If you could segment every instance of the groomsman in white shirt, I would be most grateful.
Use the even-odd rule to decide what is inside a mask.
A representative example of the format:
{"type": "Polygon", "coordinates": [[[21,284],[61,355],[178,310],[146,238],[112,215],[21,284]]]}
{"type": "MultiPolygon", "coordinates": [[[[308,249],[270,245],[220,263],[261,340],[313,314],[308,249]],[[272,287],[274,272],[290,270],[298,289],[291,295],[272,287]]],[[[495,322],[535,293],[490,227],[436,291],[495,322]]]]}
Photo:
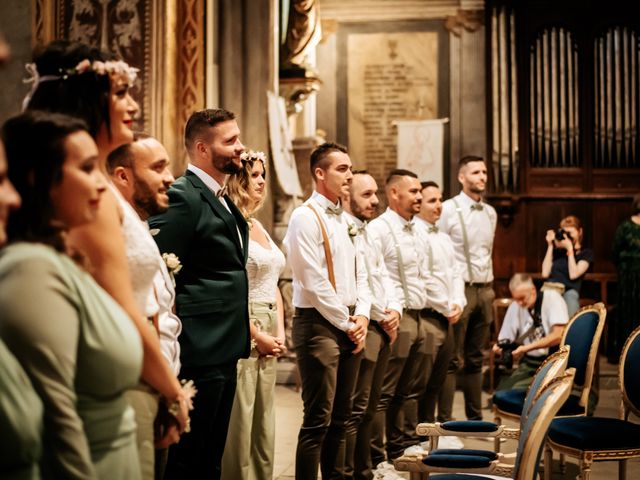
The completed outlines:
{"type": "Polygon", "coordinates": [[[385,189],[389,208],[367,227],[372,241],[381,252],[394,287],[396,297],[402,299],[403,310],[398,331],[398,338],[392,347],[376,415],[372,440],[372,461],[383,462],[385,450],[382,438],[386,431],[386,455],[390,462],[403,454],[405,448],[410,444],[413,434],[405,424],[404,409],[410,397],[417,398],[416,391],[419,375],[418,369],[428,348],[421,325],[421,311],[427,304],[427,286],[429,282],[426,257],[426,244],[413,222],[413,216],[419,212],[421,203],[421,187],[417,176],[411,171],[399,169],[391,172],[387,180],[385,189]]]}
{"type": "Polygon", "coordinates": [[[454,347],[451,325],[455,325],[459,320],[466,302],[462,273],[463,266],[456,260],[453,243],[448,235],[438,229],[436,223],[442,214],[442,193],[436,182],[428,181],[421,184],[422,201],[420,213],[415,217],[416,224],[421,230],[427,241],[428,266],[430,276],[435,279],[433,286],[428,292],[428,307],[423,310],[423,323],[428,333],[434,338],[433,349],[425,358],[425,363],[423,367],[425,387],[418,403],[418,420],[422,422],[434,422],[436,405],[440,390],[446,378],[454,347]]]}
{"type": "Polygon", "coordinates": [[[284,243],[293,274],[293,303],[295,310],[292,335],[302,382],[303,423],[299,433],[296,455],[296,479],[316,479],[319,465],[324,479],[344,477],[345,427],[351,413],[352,397],[368,328],[371,297],[364,268],[360,259],[356,259],[356,249],[349,235],[348,223],[343,213],[340,198],[348,195],[352,176],[352,164],[345,147],[332,143],[324,143],[312,152],[310,160],[311,173],[316,185],[313,195],[292,213],[284,243]]]}
{"type": "Polygon", "coordinates": [[[438,411],[438,420],[445,421],[450,420],[456,383],[456,372],[462,370],[463,376],[463,389],[465,400],[465,412],[468,420],[482,420],[481,404],[483,347],[487,339],[492,318],[492,302],[495,297],[493,286],[492,253],[497,217],[494,208],[482,201],[487,181],[487,169],[483,158],[474,156],[465,156],[459,162],[458,179],[462,186],[460,194],[444,202],[442,215],[438,223],[440,230],[449,235],[454,243],[456,258],[464,265],[463,274],[467,304],[458,323],[454,327],[455,354],[449,368],[449,372],[441,393],[438,411]]]}
{"type": "Polygon", "coordinates": [[[376,245],[372,243],[367,230],[367,223],[375,216],[379,202],[377,195],[378,188],[375,180],[366,170],[354,171],[349,196],[343,199],[343,206],[349,227],[349,233],[366,270],[368,284],[372,293],[371,315],[365,346],[358,374],[353,400],[352,414],[347,424],[347,438],[345,478],[368,479],[373,477],[373,467],[371,459],[371,446],[372,422],[380,397],[382,384],[390,352],[390,344],[395,340],[402,309],[402,300],[396,297],[395,287],[389,276],[383,258],[376,245]]]}

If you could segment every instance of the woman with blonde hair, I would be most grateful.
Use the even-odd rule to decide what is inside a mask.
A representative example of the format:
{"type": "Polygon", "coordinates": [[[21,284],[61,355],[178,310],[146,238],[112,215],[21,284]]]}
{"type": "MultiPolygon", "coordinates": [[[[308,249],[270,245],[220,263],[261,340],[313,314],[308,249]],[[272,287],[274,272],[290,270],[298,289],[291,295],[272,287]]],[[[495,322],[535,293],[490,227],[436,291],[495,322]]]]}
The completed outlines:
{"type": "Polygon", "coordinates": [[[542,263],[542,277],[547,280],[546,287],[558,289],[567,304],[569,317],[573,316],[579,308],[580,289],[583,278],[593,262],[593,251],[582,247],[583,235],[582,223],[579,218],[572,214],[563,218],[560,222],[558,230],[548,230],[545,238],[548,245],[546,253],[542,263]]]}
{"type": "Polygon", "coordinates": [[[253,216],[264,202],[266,190],[265,173],[266,156],[261,152],[248,151],[242,154],[242,170],[230,178],[227,185],[229,196],[246,218],[250,227],[247,267],[249,287],[249,314],[251,321],[252,348],[250,358],[239,360],[237,371],[237,386],[222,463],[222,478],[231,480],[242,479],[272,479],[273,472],[275,421],[274,395],[276,375],[276,358],[284,352],[284,319],[282,298],[277,285],[279,276],[285,264],[285,258],[261,224],[253,216]]]}

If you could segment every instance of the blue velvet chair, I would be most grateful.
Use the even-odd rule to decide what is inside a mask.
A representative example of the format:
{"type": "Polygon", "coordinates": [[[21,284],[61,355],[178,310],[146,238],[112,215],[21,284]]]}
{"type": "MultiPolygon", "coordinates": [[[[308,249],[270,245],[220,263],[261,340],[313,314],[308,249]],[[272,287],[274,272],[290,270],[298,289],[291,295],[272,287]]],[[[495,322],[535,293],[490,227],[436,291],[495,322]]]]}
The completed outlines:
{"type": "Polygon", "coordinates": [[[626,476],[626,462],[628,458],[640,457],[640,425],[628,421],[629,413],[640,416],[640,326],[628,338],[623,349],[619,371],[619,383],[621,391],[622,403],[620,418],[580,417],[558,418],[552,422],[545,451],[545,465],[550,465],[545,470],[545,479],[549,480],[552,462],[552,450],[578,458],[580,465],[581,479],[589,479],[592,462],[607,461],[619,461],[619,479],[624,480],[626,476]]]}
{"type": "MultiPolygon", "coordinates": [[[[564,331],[560,346],[569,345],[571,349],[568,362],[568,368],[575,368],[576,372],[573,393],[558,412],[558,416],[584,416],[587,412],[587,407],[599,345],[606,317],[606,309],[602,302],[581,308],[570,320],[564,331]]],[[[522,413],[527,389],[510,389],[496,392],[493,397],[493,408],[495,424],[500,424],[505,418],[517,421],[522,413]]],[[[497,453],[500,449],[500,440],[496,439],[494,447],[497,453]]]]}
{"type": "Polygon", "coordinates": [[[484,475],[501,476],[518,480],[534,480],[536,477],[544,440],[550,423],[555,415],[570,395],[576,369],[568,369],[564,374],[555,378],[533,395],[526,419],[521,425],[518,448],[512,463],[501,462],[500,454],[489,451],[436,451],[421,458],[411,457],[401,457],[394,462],[396,470],[411,472],[411,480],[423,480],[429,478],[430,473],[446,473],[442,475],[434,475],[433,480],[487,480],[484,475]],[[465,474],[457,473],[464,470],[465,474]]]}
{"type": "MultiPolygon", "coordinates": [[[[486,437],[498,439],[503,438],[519,439],[519,428],[510,428],[496,423],[481,421],[450,421],[443,423],[419,423],[415,431],[419,436],[430,437],[430,451],[435,451],[438,447],[438,440],[440,436],[454,435],[461,437],[486,437]]],[[[564,346],[548,357],[541,365],[536,372],[527,393],[523,411],[528,412],[532,401],[536,394],[552,380],[565,372],[568,362],[570,347],[564,346]]],[[[521,423],[527,418],[520,418],[521,423]]]]}

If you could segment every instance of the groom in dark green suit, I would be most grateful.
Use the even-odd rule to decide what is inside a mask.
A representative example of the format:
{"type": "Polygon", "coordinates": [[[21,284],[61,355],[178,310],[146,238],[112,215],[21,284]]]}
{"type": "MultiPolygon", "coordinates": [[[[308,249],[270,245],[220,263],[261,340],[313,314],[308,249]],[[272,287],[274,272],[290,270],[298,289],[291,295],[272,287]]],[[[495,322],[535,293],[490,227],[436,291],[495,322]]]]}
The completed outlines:
{"type": "Polygon", "coordinates": [[[236,366],[238,358],[248,358],[250,347],[247,277],[245,267],[248,248],[248,225],[238,209],[224,193],[226,177],[241,168],[240,156],[245,149],[239,139],[240,132],[234,114],[222,109],[208,109],[193,113],[185,127],[185,144],[190,160],[186,173],[174,183],[168,192],[170,204],[167,212],[149,219],[150,229],[158,230],[154,237],[162,253],[172,253],[179,257],[182,267],[176,277],[176,312],[182,322],[183,328],[180,338],[182,368],[179,377],[193,380],[198,390],[191,415],[191,432],[184,435],[179,443],[170,448],[165,479],[201,478],[218,479],[236,385],[236,366]]]}

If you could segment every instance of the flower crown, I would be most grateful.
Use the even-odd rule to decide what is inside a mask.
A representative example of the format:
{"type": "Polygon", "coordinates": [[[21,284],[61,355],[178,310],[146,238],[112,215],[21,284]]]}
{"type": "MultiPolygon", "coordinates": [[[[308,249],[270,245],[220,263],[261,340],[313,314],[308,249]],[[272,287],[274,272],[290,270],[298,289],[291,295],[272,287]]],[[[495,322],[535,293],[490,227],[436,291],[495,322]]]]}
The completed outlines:
{"type": "Polygon", "coordinates": [[[121,74],[126,75],[128,81],[131,86],[135,82],[139,69],[130,66],[125,62],[121,60],[99,61],[91,61],[85,58],[72,68],[59,68],[59,75],[48,75],[40,76],[35,63],[26,63],[25,68],[30,77],[23,80],[23,83],[31,83],[31,89],[23,101],[22,110],[24,111],[40,83],[57,80],[65,80],[71,76],[83,74],[89,72],[93,72],[98,75],[106,75],[121,74]]]}
{"type": "Polygon", "coordinates": [[[247,150],[242,153],[240,157],[241,161],[245,161],[244,162],[260,160],[264,164],[266,164],[267,160],[266,154],[264,152],[260,151],[247,150]]]}

